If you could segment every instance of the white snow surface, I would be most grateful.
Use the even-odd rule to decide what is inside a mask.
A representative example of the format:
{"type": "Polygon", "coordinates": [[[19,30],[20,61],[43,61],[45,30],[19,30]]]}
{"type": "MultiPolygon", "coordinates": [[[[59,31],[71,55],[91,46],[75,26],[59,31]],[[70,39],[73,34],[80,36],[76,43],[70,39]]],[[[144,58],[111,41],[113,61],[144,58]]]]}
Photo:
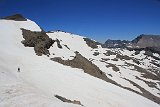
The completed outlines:
{"type": "MultiPolygon", "coordinates": [[[[70,49],[71,52],[73,52],[77,51],[82,55],[89,60],[94,59],[92,62],[100,68],[100,70],[101,70],[107,74],[111,74],[112,76],[113,77],[108,76],[108,77],[116,82],[121,85],[125,87],[127,86],[128,87],[135,90],[136,91],[142,93],[139,88],[136,87],[128,81],[122,78],[125,78],[131,80],[141,86],[148,91],[154,95],[160,97],[159,90],[155,88],[153,89],[143,82],[136,79],[136,76],[140,77],[141,75],[141,73],[140,73],[135,70],[134,71],[132,66],[123,68],[122,65],[125,65],[125,61],[126,62],[133,64],[136,64],[131,60],[117,60],[119,61],[108,60],[107,62],[114,64],[121,70],[118,72],[113,71],[111,67],[109,68],[106,67],[107,64],[103,62],[99,61],[103,58],[107,58],[112,59],[116,58],[116,55],[105,56],[103,53],[104,53],[108,50],[113,51],[111,52],[119,53],[123,55],[127,55],[128,56],[133,57],[132,55],[136,52],[134,51],[132,51],[120,49],[104,49],[100,47],[97,49],[93,49],[87,45],[82,36],[77,35],[64,32],[57,31],[57,32],[48,33],[49,37],[50,37],[55,40],[57,39],[61,41],[61,45],[67,45],[70,49]],[[97,56],[93,56],[94,52],[99,52],[99,55],[97,56]]],[[[150,61],[147,59],[145,59],[146,55],[144,55],[145,51],[141,51],[140,54],[134,56],[135,59],[136,58],[144,61],[144,65],[137,65],[143,68],[145,68],[149,66],[150,65],[150,61]]],[[[69,52],[62,50],[65,52],[63,52],[64,54],[60,56],[62,59],[71,59],[73,58],[71,54],[66,54],[69,52]],[[64,57],[68,56],[67,57],[67,58],[64,57]]],[[[54,50],[51,49],[55,55],[56,53],[56,48],[52,49],[54,50]]],[[[157,86],[160,90],[160,86],[158,83],[157,86]]],[[[61,50],[63,49],[58,49],[57,47],[57,50],[61,50]]],[[[61,55],[58,53],[57,53],[57,54],[61,55]]],[[[149,79],[148,81],[150,81],[149,79]]],[[[157,82],[156,80],[155,82],[157,82]]]]}
{"type": "MultiPolygon", "coordinates": [[[[48,59],[55,56],[50,54],[50,57],[42,56],[36,56],[36,55],[32,47],[24,47],[21,42],[23,39],[22,32],[19,28],[23,28],[34,31],[41,31],[40,27],[33,22],[29,20],[25,21],[16,21],[0,20],[0,53],[0,107],[62,107],[80,107],[80,105],[65,103],[61,101],[53,96],[57,94],[71,100],[77,100],[81,102],[85,107],[137,107],[135,106],[144,107],[159,107],[159,105],[139,95],[99,79],[86,74],[83,70],[63,65],[48,59]],[[17,72],[19,67],[21,72],[17,72]]],[[[56,32],[47,34],[53,39],[57,39],[62,40],[61,43],[64,50],[61,50],[54,46],[50,49],[51,53],[53,52],[56,57],[61,57],[65,59],[69,59],[73,58],[75,51],[79,51],[84,57],[88,58],[97,58],[97,62],[95,61],[96,64],[101,57],[92,55],[94,50],[87,45],[81,36],[60,32],[56,32]],[[67,45],[70,49],[70,52],[69,50],[63,45],[67,45]]],[[[100,49],[103,53],[106,50],[100,49]]],[[[103,54],[99,54],[103,57],[103,54]]]]}

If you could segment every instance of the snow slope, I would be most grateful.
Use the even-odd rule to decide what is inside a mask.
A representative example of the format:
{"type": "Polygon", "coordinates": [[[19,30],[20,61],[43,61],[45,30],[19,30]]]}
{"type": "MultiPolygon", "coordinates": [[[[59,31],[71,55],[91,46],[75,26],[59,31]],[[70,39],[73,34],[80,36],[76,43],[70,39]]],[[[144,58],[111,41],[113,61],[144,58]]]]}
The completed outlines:
{"type": "MultiPolygon", "coordinates": [[[[40,27],[33,22],[29,20],[25,21],[0,20],[0,55],[0,107],[56,107],[77,107],[82,105],[78,105],[69,103],[65,103],[54,97],[54,95],[59,95],[71,100],[77,100],[81,102],[85,107],[133,107],[137,106],[144,107],[159,107],[159,105],[150,100],[130,91],[127,90],[89,75],[85,73],[82,69],[74,68],[69,67],[50,60],[50,58],[56,57],[60,57],[63,59],[72,59],[75,55],[74,51],[79,51],[82,55],[88,59],[91,58],[97,59],[94,62],[98,67],[104,71],[102,66],[98,60],[102,57],[106,57],[101,54],[101,56],[93,56],[93,49],[87,46],[82,36],[72,35],[68,33],[58,32],[47,34],[53,39],[57,39],[61,40],[62,49],[57,48],[55,44],[50,49],[51,54],[49,57],[45,56],[37,56],[34,51],[32,47],[24,47],[21,42],[23,39],[22,32],[19,28],[23,28],[34,31],[41,31],[40,27]],[[67,45],[70,49],[69,51],[64,45],[67,45]],[[20,72],[18,72],[18,67],[20,68],[20,72]]],[[[103,53],[105,50],[99,48],[98,50],[103,53]]],[[[119,77],[117,77],[117,81],[119,81],[119,77]]],[[[110,70],[111,69],[107,69],[106,72],[110,70]]],[[[127,73],[123,75],[128,75],[127,73]]],[[[135,88],[135,87],[129,86],[135,88]]]]}
{"type": "MultiPolygon", "coordinates": [[[[142,73],[137,71],[134,68],[133,70],[133,66],[125,66],[124,68],[125,62],[129,63],[134,64],[143,68],[148,68],[149,65],[151,65],[151,60],[156,60],[152,58],[145,55],[144,54],[145,52],[143,51],[139,54],[138,55],[134,55],[135,51],[131,51],[123,49],[107,49],[99,47],[100,48],[94,49],[93,49],[87,45],[83,38],[85,38],[84,37],[68,33],[64,32],[58,32],[60,31],[56,32],[48,33],[49,36],[53,39],[57,39],[61,40],[61,45],[67,45],[70,49],[70,50],[74,52],[77,51],[82,55],[89,60],[92,59],[92,62],[96,65],[104,72],[108,75],[109,78],[115,81],[121,85],[125,87],[129,87],[129,88],[134,90],[140,93],[142,93],[140,89],[128,81],[127,82],[124,78],[128,79],[136,83],[140,86],[141,86],[148,91],[154,95],[158,97],[160,97],[160,85],[158,80],[155,80],[147,79],[147,81],[151,81],[155,83],[158,88],[149,87],[145,82],[138,79],[135,77],[139,77],[141,78],[142,73]],[[133,60],[123,60],[113,61],[117,54],[115,55],[106,56],[104,53],[108,52],[106,51],[111,51],[115,53],[120,53],[118,54],[126,55],[132,58],[141,60],[141,62],[145,65],[139,65],[133,62],[133,60]],[[107,64],[101,61],[103,57],[104,58],[110,59],[106,62],[109,63],[114,64],[119,68],[119,72],[115,72],[111,67],[106,67],[107,64]],[[96,56],[95,57],[94,53],[97,52],[100,54],[96,56]],[[149,58],[151,59],[145,59],[145,57],[149,58]],[[112,77],[110,75],[111,73],[112,77]]],[[[61,56],[62,60],[65,55],[66,57],[66,52],[65,50],[63,56],[61,56]]],[[[55,54],[55,48],[53,49],[52,48],[50,49],[54,51],[55,54]]],[[[50,58],[55,57],[54,55],[52,56],[51,54],[50,58]]],[[[146,78],[142,78],[145,79],[146,81],[146,78]]],[[[63,49],[58,49],[61,50],[63,49]]],[[[159,69],[160,71],[160,68],[158,68],[159,69]]],[[[153,64],[152,66],[154,66],[153,64]]],[[[72,58],[72,55],[71,56],[72,58]]]]}

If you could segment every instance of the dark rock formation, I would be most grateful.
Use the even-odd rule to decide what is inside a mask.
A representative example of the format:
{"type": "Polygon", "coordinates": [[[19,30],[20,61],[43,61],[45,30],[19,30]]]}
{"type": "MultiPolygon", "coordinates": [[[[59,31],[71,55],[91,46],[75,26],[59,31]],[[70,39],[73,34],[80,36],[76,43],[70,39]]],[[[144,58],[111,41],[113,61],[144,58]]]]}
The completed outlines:
{"type": "Polygon", "coordinates": [[[57,47],[61,49],[62,49],[62,47],[59,40],[57,39],[54,41],[57,42],[57,47]]]}
{"type": "Polygon", "coordinates": [[[160,35],[145,35],[143,34],[139,36],[133,40],[132,41],[132,46],[135,47],[143,48],[150,47],[160,47],[160,35]]]}
{"type": "Polygon", "coordinates": [[[74,59],[72,60],[63,60],[60,58],[59,57],[55,58],[51,58],[51,60],[55,61],[64,65],[70,66],[74,68],[79,68],[84,70],[84,72],[98,78],[111,83],[116,84],[118,83],[116,83],[112,80],[107,77],[104,72],[103,72],[95,65],[90,61],[77,52],[76,51],[76,55],[74,59]]]}
{"type": "Polygon", "coordinates": [[[122,40],[124,41],[118,40],[112,40],[108,39],[102,46],[102,47],[107,48],[127,48],[125,47],[129,44],[127,43],[130,43],[130,41],[122,40]]]}
{"type": "Polygon", "coordinates": [[[43,55],[41,54],[48,55],[50,54],[48,49],[51,47],[54,42],[55,41],[50,38],[49,37],[45,32],[35,32],[28,30],[24,29],[20,29],[22,30],[23,38],[26,39],[21,42],[25,45],[23,46],[30,47],[34,47],[35,53],[39,56],[43,55]]]}
{"type": "Polygon", "coordinates": [[[80,101],[74,100],[73,101],[61,96],[57,95],[55,95],[55,97],[64,102],[75,104],[83,106],[80,101]]]}
{"type": "Polygon", "coordinates": [[[116,71],[120,71],[120,70],[116,65],[111,63],[106,63],[109,64],[105,66],[108,68],[108,67],[112,67],[112,70],[118,72],[116,71]]]}
{"type": "Polygon", "coordinates": [[[117,54],[116,57],[117,58],[121,60],[131,60],[132,58],[126,55],[123,55],[117,54]]]}
{"type": "Polygon", "coordinates": [[[64,45],[66,48],[70,50],[70,48],[66,45],[64,45]]]}
{"type": "Polygon", "coordinates": [[[156,74],[154,74],[145,69],[134,64],[129,63],[125,62],[125,64],[129,66],[133,66],[135,71],[136,71],[140,72],[142,77],[154,80],[160,80],[160,77],[156,74]]]}
{"type": "Polygon", "coordinates": [[[27,21],[26,17],[25,19],[21,14],[14,14],[16,15],[8,16],[1,19],[5,19],[8,20],[21,21],[27,21]]]}
{"type": "Polygon", "coordinates": [[[116,58],[110,60],[117,61],[119,60],[116,58]]]}
{"type": "Polygon", "coordinates": [[[139,36],[133,40],[132,40],[130,45],[132,49],[137,50],[137,49],[141,50],[145,50],[146,51],[151,53],[149,54],[156,53],[160,54],[160,35],[145,35],[143,34],[139,36]]]}
{"type": "MultiPolygon", "coordinates": [[[[153,53],[157,53],[160,54],[160,47],[147,47],[146,46],[145,51],[149,51],[153,53]]],[[[160,44],[160,43],[159,42],[159,44],[160,44]]]]}
{"type": "Polygon", "coordinates": [[[139,50],[135,50],[135,55],[141,54],[140,53],[140,51],[139,50]]]}
{"type": "Polygon", "coordinates": [[[150,51],[145,51],[145,53],[144,54],[149,56],[153,56],[153,53],[150,51]]]}
{"type": "Polygon", "coordinates": [[[99,52],[93,52],[95,53],[92,55],[97,56],[99,55],[99,52]]]}
{"type": "Polygon", "coordinates": [[[85,42],[86,40],[86,44],[90,47],[94,49],[99,47],[96,45],[101,45],[101,43],[94,41],[88,38],[83,38],[85,42]]]}
{"type": "Polygon", "coordinates": [[[109,50],[107,50],[106,53],[102,53],[107,56],[113,55],[115,55],[117,54],[109,50]]]}

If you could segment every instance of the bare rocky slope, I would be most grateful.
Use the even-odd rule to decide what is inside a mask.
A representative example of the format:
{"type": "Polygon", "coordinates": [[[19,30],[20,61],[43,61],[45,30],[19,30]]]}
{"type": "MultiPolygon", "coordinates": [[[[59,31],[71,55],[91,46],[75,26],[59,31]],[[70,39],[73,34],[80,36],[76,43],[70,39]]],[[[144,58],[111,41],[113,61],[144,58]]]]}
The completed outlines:
{"type": "Polygon", "coordinates": [[[142,48],[151,47],[160,47],[160,42],[159,44],[160,39],[160,35],[145,35],[143,34],[139,36],[133,40],[132,41],[133,46],[136,47],[142,48]]]}

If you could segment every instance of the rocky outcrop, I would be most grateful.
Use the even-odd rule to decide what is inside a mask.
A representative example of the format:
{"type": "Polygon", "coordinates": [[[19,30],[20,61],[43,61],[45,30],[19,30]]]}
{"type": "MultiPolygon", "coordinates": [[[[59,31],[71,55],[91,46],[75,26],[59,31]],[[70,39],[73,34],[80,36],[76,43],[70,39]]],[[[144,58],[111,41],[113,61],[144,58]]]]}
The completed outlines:
{"type": "Polygon", "coordinates": [[[106,63],[109,64],[105,66],[108,68],[108,67],[112,67],[112,70],[118,72],[116,71],[120,71],[120,70],[116,65],[111,63],[106,63]]]}
{"type": "Polygon", "coordinates": [[[101,43],[94,41],[88,38],[83,38],[86,43],[86,44],[90,47],[94,49],[99,47],[97,46],[102,44],[101,43]]]}
{"type": "Polygon", "coordinates": [[[59,40],[57,39],[54,41],[57,42],[57,47],[61,49],[62,49],[62,47],[59,40]]]}
{"type": "Polygon", "coordinates": [[[76,55],[73,60],[62,60],[62,59],[58,57],[54,58],[51,58],[51,60],[55,61],[64,65],[70,66],[74,68],[79,68],[84,70],[84,72],[98,78],[111,83],[116,84],[117,84],[117,83],[107,77],[105,73],[100,70],[97,66],[87,59],[77,52],[76,53],[75,51],[76,55]]]}
{"type": "Polygon", "coordinates": [[[145,51],[149,51],[153,53],[157,53],[160,54],[160,47],[147,47],[146,46],[145,51]]]}
{"type": "Polygon", "coordinates": [[[26,21],[28,20],[21,15],[22,14],[14,14],[16,15],[8,16],[1,19],[9,20],[20,21],[26,21]]]}
{"type": "Polygon", "coordinates": [[[83,106],[80,101],[74,100],[73,101],[64,97],[57,95],[55,95],[55,97],[64,102],[75,104],[83,106]]]}
{"type": "Polygon", "coordinates": [[[145,34],[138,36],[138,37],[131,41],[131,43],[130,47],[134,49],[139,49],[144,50],[151,53],[156,53],[160,54],[160,35],[144,35],[145,34]]]}
{"type": "Polygon", "coordinates": [[[126,48],[126,47],[130,42],[131,41],[121,40],[114,40],[108,39],[102,46],[102,47],[107,48],[126,48]]]}
{"type": "Polygon", "coordinates": [[[51,47],[54,42],[55,41],[50,38],[49,37],[46,33],[42,31],[43,32],[34,32],[29,30],[23,29],[21,29],[22,31],[23,38],[26,39],[22,41],[22,44],[24,44],[24,46],[29,47],[34,47],[35,53],[39,56],[43,55],[41,54],[48,55],[50,54],[48,49],[51,47]]]}
{"type": "Polygon", "coordinates": [[[160,35],[145,35],[143,34],[139,36],[133,40],[132,41],[132,46],[135,47],[141,48],[152,47],[160,47],[160,35]]]}

